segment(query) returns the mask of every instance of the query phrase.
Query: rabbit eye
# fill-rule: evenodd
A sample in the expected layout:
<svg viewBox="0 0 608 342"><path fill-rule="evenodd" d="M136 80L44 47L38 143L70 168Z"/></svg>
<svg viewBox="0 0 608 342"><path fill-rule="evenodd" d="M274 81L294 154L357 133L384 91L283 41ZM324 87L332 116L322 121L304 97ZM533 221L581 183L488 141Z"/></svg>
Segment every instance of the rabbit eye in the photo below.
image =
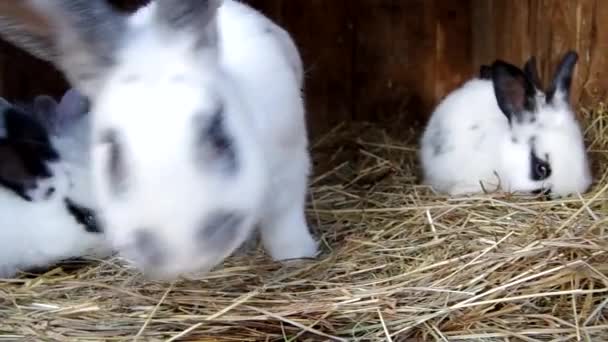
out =
<svg viewBox="0 0 608 342"><path fill-rule="evenodd" d="M551 176L552 171L549 163L545 160L540 159L536 154L532 151L530 156L532 168L532 172L531 178L536 181L541 181L546 179ZM548 156L546 156L546 157L548 161Z"/></svg>
<svg viewBox="0 0 608 342"><path fill-rule="evenodd" d="M194 126L196 130L195 135L195 149L197 164L207 166L207 165L218 166L226 173L231 174L237 170L238 166L234 143L233 139L226 130L223 106L220 104L211 116L202 114L195 116Z"/></svg>
<svg viewBox="0 0 608 342"><path fill-rule="evenodd" d="M101 144L107 144L109 149L109 153L106 166L106 171L109 181L109 185L114 194L121 194L125 189L125 183L127 175L126 166L124 160L124 155L123 150L118 134L115 130L108 130L101 136Z"/></svg>
<svg viewBox="0 0 608 342"><path fill-rule="evenodd" d="M536 173L538 177L544 178L547 176L548 172L548 168L546 165L542 164L538 164L536 167Z"/></svg>

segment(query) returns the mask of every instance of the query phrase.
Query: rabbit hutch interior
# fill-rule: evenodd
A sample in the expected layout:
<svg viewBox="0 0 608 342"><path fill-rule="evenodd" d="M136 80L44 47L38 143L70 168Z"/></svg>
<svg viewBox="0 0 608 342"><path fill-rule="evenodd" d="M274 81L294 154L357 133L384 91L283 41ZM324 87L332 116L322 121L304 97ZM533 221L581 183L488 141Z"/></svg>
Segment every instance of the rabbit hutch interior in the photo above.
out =
<svg viewBox="0 0 608 342"><path fill-rule="evenodd" d="M74 255L0 279L0 340L119 340L326 341L531 341L608 340L608 182L605 164L608 156L608 2L601 0L458 0L247 0L249 4L290 33L302 59L304 99L312 167L305 210L308 224L319 246L318 256L292 262L275 261L254 236L209 272L164 280L147 277L119 253L106 257ZM50 37L49 28L41 17L13 4L1 4L0 94L5 100L0 141L12 145L7 108L34 113L33 120L44 120L34 99L45 94L56 100L43 102L58 111L71 82L43 46L7 34L6 20L37 26L39 37ZM50 253L64 237L57 231L39 246L34 246L50 217L22 237L22 247L0 240L0 248L22 255ZM4 238L21 229L18 222L33 221L44 200L19 200L28 210L0 208ZM145 4L145 0L112 1L113 11L127 15ZM500 181L496 187L480 181L458 186L487 169ZM13 160L0 160L0 178L11 174ZM18 158L35 163L32 150L16 149ZM98 1L48 1L87 7ZM140 127L130 129L147 129L144 115ZM23 219L5 219L22 212ZM219 27L232 25L226 18ZM151 56L140 55L142 63Z"/></svg>

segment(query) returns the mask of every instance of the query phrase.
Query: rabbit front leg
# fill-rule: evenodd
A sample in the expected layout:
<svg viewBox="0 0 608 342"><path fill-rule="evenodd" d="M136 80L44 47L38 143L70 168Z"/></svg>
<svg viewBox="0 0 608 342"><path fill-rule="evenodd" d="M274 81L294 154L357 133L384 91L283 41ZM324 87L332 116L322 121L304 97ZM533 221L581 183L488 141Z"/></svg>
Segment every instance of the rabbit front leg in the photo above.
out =
<svg viewBox="0 0 608 342"><path fill-rule="evenodd" d="M307 185L306 167L297 167L299 163L293 163L290 168L292 172L290 177L274 180L274 189L268 196L270 207L261 223L260 229L262 242L266 250L274 260L282 260L308 258L312 258L316 256L318 249L317 243L310 232L304 213Z"/></svg>
<svg viewBox="0 0 608 342"><path fill-rule="evenodd" d="M316 256L317 252L317 244L310 232L307 224L302 206L295 204L284 212L272 218L262 221L261 232L262 242L265 248L273 259L278 261L291 259L312 258Z"/></svg>

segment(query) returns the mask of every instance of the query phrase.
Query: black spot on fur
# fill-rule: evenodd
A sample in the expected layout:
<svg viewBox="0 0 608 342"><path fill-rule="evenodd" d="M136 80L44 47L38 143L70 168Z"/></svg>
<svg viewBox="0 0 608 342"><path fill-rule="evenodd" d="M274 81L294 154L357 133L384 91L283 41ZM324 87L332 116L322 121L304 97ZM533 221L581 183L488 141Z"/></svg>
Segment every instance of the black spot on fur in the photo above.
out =
<svg viewBox="0 0 608 342"><path fill-rule="evenodd" d="M153 234L149 229L141 229L136 233L135 238L135 247L139 254L142 258L145 263L150 266L158 266L164 263L166 259L166 254L162 248L160 242Z"/></svg>
<svg viewBox="0 0 608 342"><path fill-rule="evenodd" d="M201 243L209 244L219 249L223 248L235 239L238 229L244 220L244 216L240 214L226 211L220 211L210 216L203 224L197 234L196 239Z"/></svg>
<svg viewBox="0 0 608 342"><path fill-rule="evenodd" d="M272 34L273 33L273 29L269 26L266 26L264 29L264 33L268 34Z"/></svg>
<svg viewBox="0 0 608 342"><path fill-rule="evenodd" d="M445 143L445 138L441 128L436 128L432 133L430 139L430 143L433 151L433 155L436 157L446 152Z"/></svg>
<svg viewBox="0 0 608 342"><path fill-rule="evenodd" d="M511 139L512 143L514 144L518 144L519 142L519 141L516 137L512 136Z"/></svg>
<svg viewBox="0 0 608 342"><path fill-rule="evenodd" d="M47 189L46 194L45 192L44 198L47 199L51 198L54 193L55 193L56 189L53 187L49 187L51 188Z"/></svg>
<svg viewBox="0 0 608 342"><path fill-rule="evenodd" d="M103 231L97 219L95 212L92 210L83 206L78 205L67 197L64 201L67 210L74 219L85 228L86 231L92 233L102 233Z"/></svg>
<svg viewBox="0 0 608 342"><path fill-rule="evenodd" d="M27 192L36 189L38 180L49 178L53 176L48 164L58 160L59 156L51 143L47 132L40 122L16 108L8 108L2 114L6 133L5 137L0 138L0 185L16 194L25 200L32 201Z"/></svg>
<svg viewBox="0 0 608 342"><path fill-rule="evenodd" d="M106 162L106 170L109 181L109 185L115 195L119 195L125 191L127 172L124 160L124 152L119 140L118 133L114 130L107 130L102 136L101 143L108 144L109 152L108 160Z"/></svg>
<svg viewBox="0 0 608 342"><path fill-rule="evenodd" d="M238 170L238 165L236 153L232 139L225 130L223 107L219 106L215 112L211 117L201 114L195 117L197 133L195 144L196 158L198 163L206 168L207 165L219 165L224 172L231 174Z"/></svg>
<svg viewBox="0 0 608 342"><path fill-rule="evenodd" d="M6 132L6 139L15 142L27 144L32 149L31 152L35 152L39 156L52 161L60 159L58 153L52 148L48 132L43 125L32 116L25 113L18 109L13 107L5 110L3 114Z"/></svg>

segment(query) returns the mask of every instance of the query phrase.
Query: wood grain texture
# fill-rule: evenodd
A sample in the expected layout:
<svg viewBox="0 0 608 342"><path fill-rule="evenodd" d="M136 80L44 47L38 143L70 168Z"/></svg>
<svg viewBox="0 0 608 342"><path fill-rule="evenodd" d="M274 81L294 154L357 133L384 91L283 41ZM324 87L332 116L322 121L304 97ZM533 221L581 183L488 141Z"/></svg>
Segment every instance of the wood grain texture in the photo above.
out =
<svg viewBox="0 0 608 342"><path fill-rule="evenodd" d="M353 44L354 40L353 29L355 19L352 13L352 0L312 0L306 1L250 0L249 3L274 20L292 34L303 58L305 67L305 99L308 112L314 114L310 116L310 125L313 132L325 130L342 121L349 119L354 111L352 74L354 69L353 50Z"/></svg>
<svg viewBox="0 0 608 342"><path fill-rule="evenodd" d="M497 58L505 59L521 66L526 59L533 55L537 56L541 76L546 85L552 77L556 67L566 50L575 49L579 54L579 61L573 81L572 96L573 104L588 105L605 99L608 94L608 61L606 55L608 44L608 1L600 0L473 0L473 59L476 64L488 63Z"/></svg>
<svg viewBox="0 0 608 342"><path fill-rule="evenodd" d="M321 0L299 1L271 0L249 0L248 2L285 27L292 35L300 48L307 71L306 97L308 105L309 118L313 132L323 131L342 121L350 119L391 122L405 127L425 121L436 102L448 92L472 75L471 19L470 0L454 2L438 0Z"/></svg>

